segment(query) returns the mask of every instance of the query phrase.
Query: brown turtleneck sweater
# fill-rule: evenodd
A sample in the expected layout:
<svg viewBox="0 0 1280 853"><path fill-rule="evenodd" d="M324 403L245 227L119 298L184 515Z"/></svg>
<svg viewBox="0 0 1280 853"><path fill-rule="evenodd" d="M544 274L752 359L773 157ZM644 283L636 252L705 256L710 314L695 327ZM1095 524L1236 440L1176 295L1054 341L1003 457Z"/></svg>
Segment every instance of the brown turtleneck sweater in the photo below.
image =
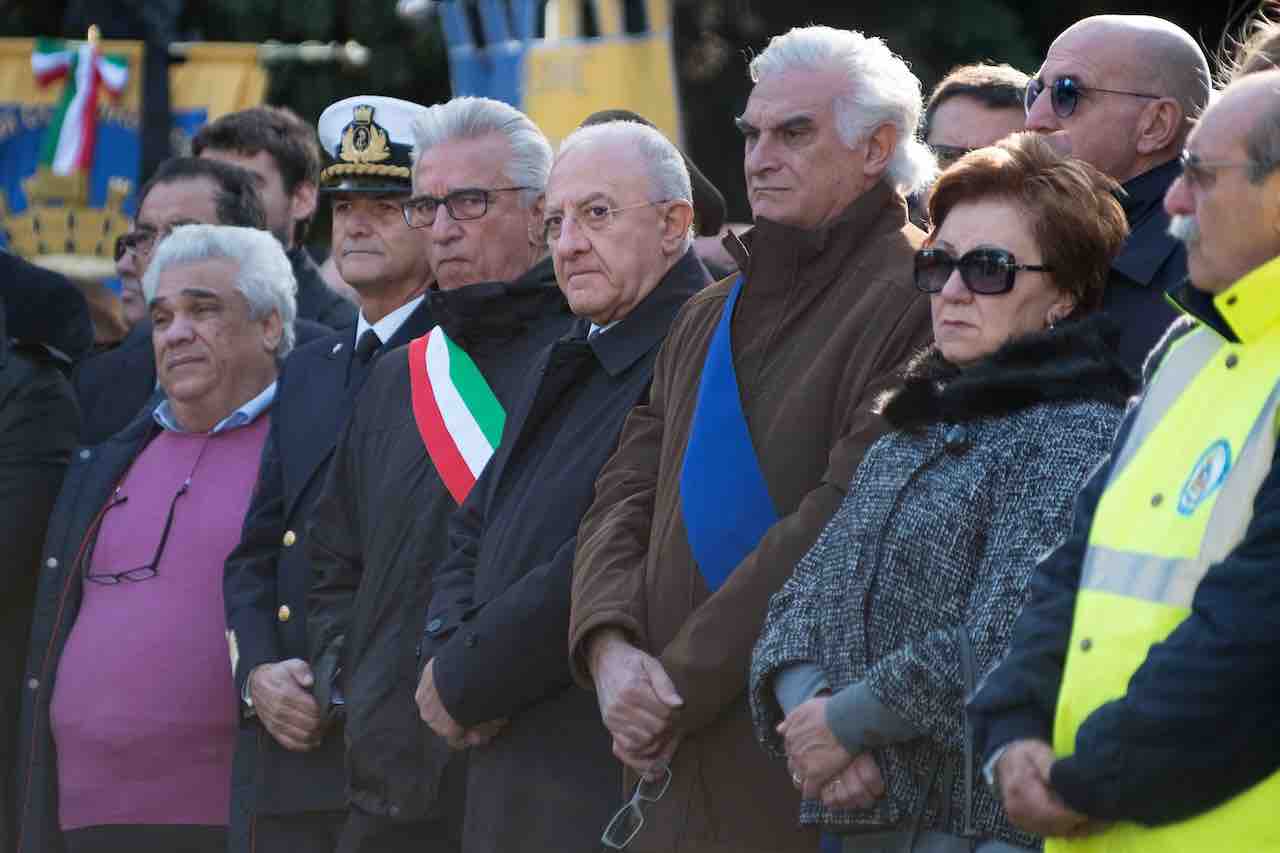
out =
<svg viewBox="0 0 1280 853"><path fill-rule="evenodd" d="M657 360L650 401L630 414L617 451L597 480L595 500L580 529L574 572L570 643L575 675L584 686L592 686L585 664L585 639L596 627L620 627L640 647L658 656L685 701L679 724L684 737L672 764L672 787L646 814L646 824L629 849L637 851L814 851L818 845L813 830L797 828L798 797L783 766L765 755L754 739L745 690L750 658L771 595L781 587L839 505L863 454L887 427L871 407L878 394L894 384L897 367L932 338L929 301L911 285L912 257L924 234L907 222L905 202L883 182L867 192L826 228L806 231L761 220L746 238L751 257L738 257L746 281L732 321L733 354L743 405L761 467L780 518L716 594L709 593L691 554L681 510L680 475L706 354L734 280L724 280L691 299L677 320ZM731 239L729 251L744 256L742 245Z"/></svg>

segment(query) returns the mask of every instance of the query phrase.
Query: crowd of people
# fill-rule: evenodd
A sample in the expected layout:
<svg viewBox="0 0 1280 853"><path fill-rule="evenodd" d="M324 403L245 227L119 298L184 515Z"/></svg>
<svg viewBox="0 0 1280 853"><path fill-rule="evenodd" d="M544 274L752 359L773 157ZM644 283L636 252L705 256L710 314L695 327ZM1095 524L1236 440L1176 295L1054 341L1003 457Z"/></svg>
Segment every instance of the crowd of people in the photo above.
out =
<svg viewBox="0 0 1280 853"><path fill-rule="evenodd" d="M5 254L0 297L0 546L8 559L5 848L22 853L343 853L567 851L1133 851L1271 850L1280 847L1280 697L1277 692L1280 512L1280 26L1261 20L1218 76L1191 35L1159 17L1101 15L1064 30L1032 76L1003 64L959 67L925 99L918 78L881 38L814 25L776 36L749 64L753 89L738 120L752 228L726 230L724 198L670 140L633 112L596 113L554 148L531 118L500 101L462 96L430 107L372 94L332 103L313 129L284 107L257 107L216 119L140 190L134 227L117 245L117 270L140 310L120 345L91 355L87 311L71 285ZM332 212L332 275L323 273L303 245L319 204Z"/></svg>

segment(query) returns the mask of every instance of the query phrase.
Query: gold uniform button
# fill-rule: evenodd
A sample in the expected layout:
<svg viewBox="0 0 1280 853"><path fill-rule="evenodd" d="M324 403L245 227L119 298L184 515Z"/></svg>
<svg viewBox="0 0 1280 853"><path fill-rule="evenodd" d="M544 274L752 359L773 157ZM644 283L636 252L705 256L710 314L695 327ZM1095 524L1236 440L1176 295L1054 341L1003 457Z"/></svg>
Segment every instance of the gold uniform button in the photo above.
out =
<svg viewBox="0 0 1280 853"><path fill-rule="evenodd" d="M283 535L282 543L284 547L291 547L296 543L297 539L295 532L291 530L287 530Z"/></svg>
<svg viewBox="0 0 1280 853"><path fill-rule="evenodd" d="M291 610L288 605L281 605L278 610L278 619L281 623L290 621L291 616Z"/></svg>

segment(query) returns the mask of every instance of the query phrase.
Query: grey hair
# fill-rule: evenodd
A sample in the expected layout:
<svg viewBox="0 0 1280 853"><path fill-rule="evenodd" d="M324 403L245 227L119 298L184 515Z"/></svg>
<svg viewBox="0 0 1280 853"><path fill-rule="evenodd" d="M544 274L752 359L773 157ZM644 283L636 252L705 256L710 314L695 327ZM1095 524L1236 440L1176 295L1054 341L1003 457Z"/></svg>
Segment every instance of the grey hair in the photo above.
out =
<svg viewBox="0 0 1280 853"><path fill-rule="evenodd" d="M529 191L520 193L521 204L527 209L544 193L553 158L552 148L545 135L527 115L505 103L484 97L461 96L426 109L413 123L414 142L413 155L415 173L421 156L436 145L455 140L479 138L494 133L503 134L510 146L510 155L502 173L512 186L531 187Z"/></svg>
<svg viewBox="0 0 1280 853"><path fill-rule="evenodd" d="M1244 144L1251 165L1248 170L1248 179L1255 184L1260 184L1280 166L1280 98L1275 98L1261 112L1245 135ZM1280 72L1264 72L1277 76L1277 82L1280 82ZM1276 94L1280 95L1280 89Z"/></svg>
<svg viewBox="0 0 1280 853"><path fill-rule="evenodd" d="M898 141L886 174L900 193L909 194L927 186L937 174L937 164L932 152L917 137L922 108L922 90L920 82L902 58L891 51L882 39L865 36L856 30L844 30L823 26L792 28L787 34L773 37L765 50L751 61L749 71L752 82L791 71L818 72L837 70L847 77L847 88L835 100L835 114L838 133L846 146L852 148L860 143L878 126L891 122L898 130Z"/></svg>
<svg viewBox="0 0 1280 853"><path fill-rule="evenodd" d="M167 268L206 260L227 259L238 263L235 286L249 304L251 317L257 320L277 311L282 325L282 336L275 352L276 359L283 359L295 345L296 296L297 286L291 265L281 245L269 232L245 227L200 224L182 226L175 229L159 243L142 281L145 298L148 305L154 300L160 274Z"/></svg>
<svg viewBox="0 0 1280 853"><path fill-rule="evenodd" d="M649 182L649 202L682 200L692 205L691 179L683 156L674 144L658 130L635 121L619 120L577 128L561 142L557 155L557 161L575 148L612 144L623 150L634 152L644 165ZM693 233L691 224L687 243L692 241Z"/></svg>

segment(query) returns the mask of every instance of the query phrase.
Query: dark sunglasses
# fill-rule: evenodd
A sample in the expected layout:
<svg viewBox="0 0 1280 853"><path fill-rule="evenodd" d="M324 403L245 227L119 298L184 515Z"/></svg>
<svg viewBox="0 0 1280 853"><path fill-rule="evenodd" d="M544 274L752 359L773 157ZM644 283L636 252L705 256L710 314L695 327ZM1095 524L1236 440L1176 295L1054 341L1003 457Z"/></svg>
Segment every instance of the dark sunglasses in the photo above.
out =
<svg viewBox="0 0 1280 853"><path fill-rule="evenodd" d="M958 268L963 282L968 289L975 294L992 295L1008 292L1012 289L1017 272L1021 270L1043 272L1052 271L1052 267L1044 265L1018 264L1011 252L996 248L977 248L966 253L958 259L941 249L924 249L916 252L914 258L914 282L918 290L932 294L942 291L953 271Z"/></svg>
<svg viewBox="0 0 1280 853"><path fill-rule="evenodd" d="M1115 94L1154 100L1159 100L1161 96L1144 93L1084 86L1070 76L1063 76L1054 81L1050 89L1051 105L1057 118L1067 118L1073 114L1082 96L1091 93ZM1046 87L1041 79L1033 78L1027 83L1024 95L1024 109L1029 115L1035 102Z"/></svg>

